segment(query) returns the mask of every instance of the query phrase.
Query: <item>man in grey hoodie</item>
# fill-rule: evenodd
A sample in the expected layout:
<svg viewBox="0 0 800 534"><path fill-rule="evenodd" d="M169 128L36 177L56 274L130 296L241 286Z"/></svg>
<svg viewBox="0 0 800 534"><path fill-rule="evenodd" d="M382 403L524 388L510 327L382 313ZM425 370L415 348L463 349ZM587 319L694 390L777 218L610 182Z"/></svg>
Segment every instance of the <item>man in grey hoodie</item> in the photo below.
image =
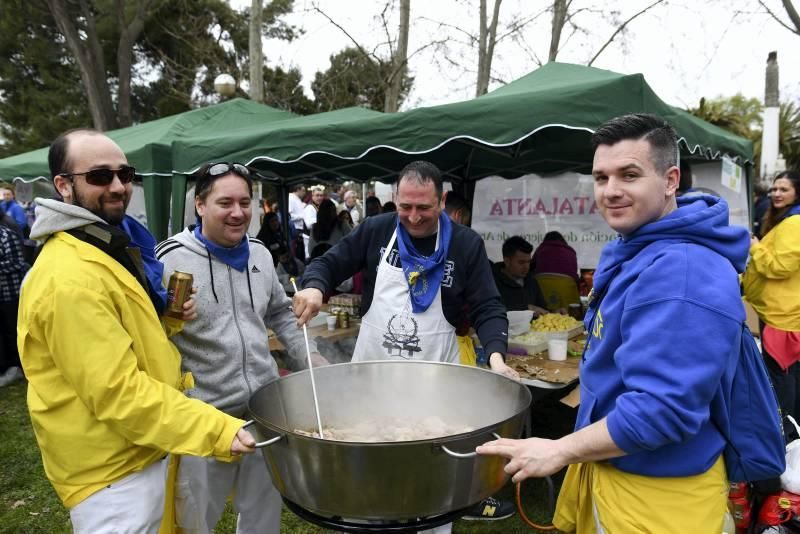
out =
<svg viewBox="0 0 800 534"><path fill-rule="evenodd" d="M277 366L269 351L266 329L271 328L288 350L290 358L297 367L303 367L307 359L304 339L290 308L291 304L275 271L273 259L263 243L246 235L251 217L252 182L249 171L240 164L217 163L204 165L197 172L195 206L200 222L157 246L157 256L169 274L176 270L193 274L199 317L172 339L181 352L183 369L193 373L195 388L186 392L189 396L201 399L229 414L244 416L250 396L260 387L278 376ZM256 455L236 463L227 463L191 456L181 457L176 486L176 513L178 526L191 533L210 533L222 514L227 496L233 492L238 518L237 533L279 533L281 501L262 458ZM313 365L328 364L311 343Z"/></svg>

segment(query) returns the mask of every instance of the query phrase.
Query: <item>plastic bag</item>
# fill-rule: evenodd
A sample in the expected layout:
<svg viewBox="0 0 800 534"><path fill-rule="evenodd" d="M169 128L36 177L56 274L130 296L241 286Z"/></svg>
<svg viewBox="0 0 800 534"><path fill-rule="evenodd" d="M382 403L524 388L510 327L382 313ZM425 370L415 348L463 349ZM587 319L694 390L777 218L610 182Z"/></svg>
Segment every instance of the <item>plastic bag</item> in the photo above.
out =
<svg viewBox="0 0 800 534"><path fill-rule="evenodd" d="M796 494L800 494L800 437L789 443L786 447L786 471L780 476L781 486L787 491ZM785 417L790 421L797 431L800 436L800 428L794 418L787 414Z"/></svg>

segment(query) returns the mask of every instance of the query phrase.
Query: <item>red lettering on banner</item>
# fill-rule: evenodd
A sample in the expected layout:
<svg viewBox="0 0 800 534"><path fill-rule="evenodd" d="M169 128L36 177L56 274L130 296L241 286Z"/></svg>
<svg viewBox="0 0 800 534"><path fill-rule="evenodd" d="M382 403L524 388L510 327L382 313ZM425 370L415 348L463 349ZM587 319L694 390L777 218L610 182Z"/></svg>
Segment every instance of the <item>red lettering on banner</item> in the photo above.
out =
<svg viewBox="0 0 800 534"><path fill-rule="evenodd" d="M495 199L491 205L489 216L498 217L511 216L562 215L567 216L593 214L598 212L597 204L591 198L592 197L574 197L570 198L552 197L546 201L540 197L536 198L511 198Z"/></svg>

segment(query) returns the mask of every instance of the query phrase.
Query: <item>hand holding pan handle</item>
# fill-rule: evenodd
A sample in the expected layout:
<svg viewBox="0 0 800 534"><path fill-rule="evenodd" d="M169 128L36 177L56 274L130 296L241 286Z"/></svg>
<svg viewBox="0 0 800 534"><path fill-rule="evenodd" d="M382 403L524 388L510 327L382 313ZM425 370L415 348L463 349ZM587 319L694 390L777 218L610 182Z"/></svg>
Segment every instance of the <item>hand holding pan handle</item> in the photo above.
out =
<svg viewBox="0 0 800 534"><path fill-rule="evenodd" d="M457 458L472 458L477 456L477 453L474 451L467 453L460 453L452 451L443 444L439 445L445 453L452 457ZM497 439L501 439L501 436L496 433L497 432L492 432L492 435Z"/></svg>
<svg viewBox="0 0 800 534"><path fill-rule="evenodd" d="M254 445L255 448L262 448L273 444L285 437L282 433L280 435L265 441L260 442L256 442ZM255 423L255 420L248 420L241 428L245 428Z"/></svg>

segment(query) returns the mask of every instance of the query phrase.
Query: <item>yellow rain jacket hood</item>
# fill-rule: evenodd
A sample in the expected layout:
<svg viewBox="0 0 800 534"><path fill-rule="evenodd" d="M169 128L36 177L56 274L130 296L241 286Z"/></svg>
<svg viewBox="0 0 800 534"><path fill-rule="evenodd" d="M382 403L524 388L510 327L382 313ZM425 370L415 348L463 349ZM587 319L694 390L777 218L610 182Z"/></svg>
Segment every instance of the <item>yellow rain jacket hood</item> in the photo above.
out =
<svg viewBox="0 0 800 534"><path fill-rule="evenodd" d="M37 219L31 233L33 238L48 238L35 264L22 284L18 325L18 343L24 370L29 382L27 400L33 426L47 475L64 504L70 508L109 484L142 469L169 453L230 458L230 445L243 422L181 393L180 356L166 335L147 292L129 271L105 252L65 231L103 221L82 208L56 201L37 199Z"/></svg>

